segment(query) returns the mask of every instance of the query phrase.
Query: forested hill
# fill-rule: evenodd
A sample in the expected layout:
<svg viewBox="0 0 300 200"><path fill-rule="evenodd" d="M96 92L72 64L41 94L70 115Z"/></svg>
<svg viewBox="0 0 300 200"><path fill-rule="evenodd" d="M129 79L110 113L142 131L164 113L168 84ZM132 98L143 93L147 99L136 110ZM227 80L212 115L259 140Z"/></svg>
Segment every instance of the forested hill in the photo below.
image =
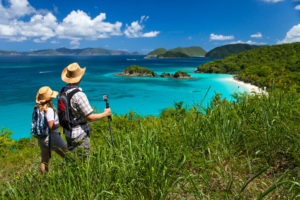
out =
<svg viewBox="0 0 300 200"><path fill-rule="evenodd" d="M167 50L170 51L177 52L185 54L191 57L201 56L205 56L206 52L204 49L198 46L193 46L189 47L185 47L187 48L179 47L173 49ZM158 55L158 56L166 53L168 51L164 48L158 48L148 54L149 55Z"/></svg>
<svg viewBox="0 0 300 200"><path fill-rule="evenodd" d="M207 52L202 48L198 46L191 46L193 47L188 47L184 48L180 47L173 49L169 50L172 51L183 53L189 56L194 57L205 56Z"/></svg>
<svg viewBox="0 0 300 200"><path fill-rule="evenodd" d="M198 66L197 73L214 73L233 74L237 74L237 79L254 84L261 87L271 87L274 80L274 82L276 87L288 89L295 88L300 92L300 43L283 44L281 45L267 46L247 51L232 55L221 60L217 60Z"/></svg>
<svg viewBox="0 0 300 200"><path fill-rule="evenodd" d="M240 44L227 44L229 45L220 46L222 47L217 47L208 52L205 56L205 57L212 58L223 58L229 56L233 54L239 53L244 51L258 48L263 47L258 45Z"/></svg>
<svg viewBox="0 0 300 200"><path fill-rule="evenodd" d="M135 52L130 53L125 51L118 51L110 50L102 48L94 48L74 49L70 49L62 47L54 50L52 49L41 50L26 52L6 51L1 51L0 49L0 55L142 55L141 53Z"/></svg>
<svg viewBox="0 0 300 200"><path fill-rule="evenodd" d="M155 50L150 52L148 55L160 55L165 53L168 51L164 48L157 48L159 49L155 49Z"/></svg>

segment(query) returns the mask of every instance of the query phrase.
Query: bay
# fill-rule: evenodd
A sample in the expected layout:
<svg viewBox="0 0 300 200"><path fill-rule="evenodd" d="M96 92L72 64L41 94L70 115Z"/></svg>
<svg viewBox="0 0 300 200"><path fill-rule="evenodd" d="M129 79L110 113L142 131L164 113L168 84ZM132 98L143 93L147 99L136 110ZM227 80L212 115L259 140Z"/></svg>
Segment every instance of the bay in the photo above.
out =
<svg viewBox="0 0 300 200"><path fill-rule="evenodd" d="M61 79L61 73L63 69L71 63L76 62L82 67L87 67L86 72L80 85L87 96L91 105L102 112L105 107L105 103L101 97L105 94L109 95L108 101L113 112L117 114L125 114L132 110L142 116L149 115L158 115L164 109L174 105L174 102L184 101L185 105L192 105L201 101L210 86L212 86L204 102L204 106L217 93L222 93L222 97L229 99L234 92L249 92L247 89L235 83L226 81L226 77L231 79L232 75L205 74L197 74L193 73L199 65L214 60L206 58L176 59L144 59L143 56L0 56L0 85L1 89L0 120L0 126L8 128L15 133L11 136L15 139L30 137L30 127L32 111L35 104L35 98L39 88L45 86L50 86L53 90L60 91L65 84ZM190 73L194 77L198 79L186 80L180 80L164 78L120 77L113 76L114 73L118 73L122 71L130 65L136 65L148 68L159 74L163 72L170 73L174 73L178 70ZM57 100L53 100L55 106ZM102 123L108 123L104 119Z"/></svg>

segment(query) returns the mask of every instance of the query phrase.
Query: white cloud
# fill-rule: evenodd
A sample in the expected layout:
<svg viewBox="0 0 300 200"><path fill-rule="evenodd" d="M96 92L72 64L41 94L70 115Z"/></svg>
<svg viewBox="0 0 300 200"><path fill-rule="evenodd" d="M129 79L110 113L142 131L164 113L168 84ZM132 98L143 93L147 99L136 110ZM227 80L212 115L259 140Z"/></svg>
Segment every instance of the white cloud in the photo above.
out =
<svg viewBox="0 0 300 200"><path fill-rule="evenodd" d="M234 36L232 35L230 36L216 35L213 33L211 34L210 35L210 39L213 40L230 40L234 39Z"/></svg>
<svg viewBox="0 0 300 200"><path fill-rule="evenodd" d="M300 10L300 4L295 7L296 10Z"/></svg>
<svg viewBox="0 0 300 200"><path fill-rule="evenodd" d="M285 37L282 41L279 41L277 42L278 44L287 43L300 42L300 24L296 25L290 29L287 33Z"/></svg>
<svg viewBox="0 0 300 200"><path fill-rule="evenodd" d="M56 44L61 43L59 41L55 40L51 41L52 44Z"/></svg>
<svg viewBox="0 0 300 200"><path fill-rule="evenodd" d="M256 34L252 34L251 37L256 38L262 38L262 34L259 32Z"/></svg>
<svg viewBox="0 0 300 200"><path fill-rule="evenodd" d="M153 31L145 33L142 32L144 25L142 25L137 21L133 21L130 26L127 23L126 26L127 27L124 33L128 38L148 37L155 37L161 32L159 31ZM142 16L140 21L144 21L142 20L146 17Z"/></svg>
<svg viewBox="0 0 300 200"><path fill-rule="evenodd" d="M188 39L191 40L192 38L192 36L189 36Z"/></svg>
<svg viewBox="0 0 300 200"><path fill-rule="evenodd" d="M272 3L276 3L281 1L285 1L283 0L263 0L263 1Z"/></svg>
<svg viewBox="0 0 300 200"><path fill-rule="evenodd" d="M256 42L249 40L245 42L240 40L236 41L234 41L226 44L242 44L257 45L264 45L267 43L257 42Z"/></svg>
<svg viewBox="0 0 300 200"><path fill-rule="evenodd" d="M23 41L31 38L33 42L45 42L52 37L54 40L58 38L71 40L72 45L79 46L79 41L83 39L88 40L96 40L100 38L108 38L112 36L119 36L124 34L121 29L122 25L122 22L116 21L115 23L105 22L106 18L106 13L101 13L93 19L86 13L80 10L72 11L60 22L58 22L56 17L49 11L44 9L37 10L31 6L27 0L4 0L9 2L8 6L3 6L3 0L0 0L0 38L5 38L9 41ZM132 22L131 26L126 25L126 28L124 32L127 37L155 37L160 33L159 31L141 32L145 28L141 24L146 21L150 17L145 15L141 17L140 22ZM20 20L20 17L29 16L31 20L27 21ZM53 3L53 13L58 13L58 9Z"/></svg>

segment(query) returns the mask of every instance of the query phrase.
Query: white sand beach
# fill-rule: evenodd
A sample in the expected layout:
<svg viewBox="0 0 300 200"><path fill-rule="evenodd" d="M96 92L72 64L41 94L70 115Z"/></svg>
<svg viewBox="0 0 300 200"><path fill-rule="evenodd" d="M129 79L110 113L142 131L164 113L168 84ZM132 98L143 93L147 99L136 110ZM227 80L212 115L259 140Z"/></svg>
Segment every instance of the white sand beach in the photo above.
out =
<svg viewBox="0 0 300 200"><path fill-rule="evenodd" d="M233 78L227 78L224 80L229 81L230 81L238 84L248 89L250 93L255 92L257 94L269 94L261 88L258 87L249 83L244 83L243 81L237 80Z"/></svg>

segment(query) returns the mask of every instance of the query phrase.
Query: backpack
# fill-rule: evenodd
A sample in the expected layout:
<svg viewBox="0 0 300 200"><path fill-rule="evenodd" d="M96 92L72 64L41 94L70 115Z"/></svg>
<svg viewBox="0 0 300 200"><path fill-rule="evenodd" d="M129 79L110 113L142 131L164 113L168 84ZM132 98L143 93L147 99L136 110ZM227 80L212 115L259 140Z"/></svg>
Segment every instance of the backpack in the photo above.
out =
<svg viewBox="0 0 300 200"><path fill-rule="evenodd" d="M64 89L63 87L57 100L58 102L58 112L59 122L62 127L67 130L71 132L72 128L80 124L77 120L75 120L73 115L71 109L70 101L74 94L81 91L79 89L75 89L69 93L64 92L65 87Z"/></svg>
<svg viewBox="0 0 300 200"><path fill-rule="evenodd" d="M47 121L45 117L45 113L44 111L40 111L39 108L35 108L32 115L31 132L32 136L36 138L43 138L49 135L50 131Z"/></svg>

